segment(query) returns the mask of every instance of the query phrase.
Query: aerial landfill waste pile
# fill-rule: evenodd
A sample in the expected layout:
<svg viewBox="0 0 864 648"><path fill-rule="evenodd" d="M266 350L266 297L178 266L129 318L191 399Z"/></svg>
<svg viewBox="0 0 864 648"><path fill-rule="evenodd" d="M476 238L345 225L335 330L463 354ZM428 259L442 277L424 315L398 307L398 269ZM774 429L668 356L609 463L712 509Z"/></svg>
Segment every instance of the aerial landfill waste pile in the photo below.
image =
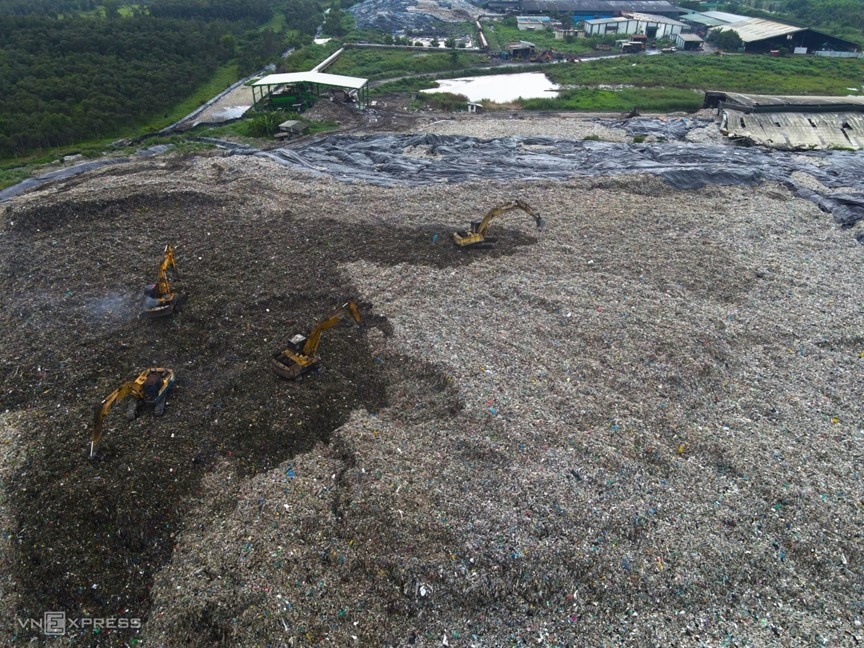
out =
<svg viewBox="0 0 864 648"><path fill-rule="evenodd" d="M0 322L0 646L38 643L51 633L76 646L803 646L864 644L864 340L863 153L836 151L785 152L726 144L708 119L485 118L476 120L439 119L412 131L359 131L313 136L259 150L222 141L217 149L192 154L163 149L69 166L0 193L0 261L5 297Z"/></svg>
<svg viewBox="0 0 864 648"><path fill-rule="evenodd" d="M433 34L440 33L445 23L461 23L473 21L485 12L482 8L465 0L365 0L350 6L347 10L354 18L358 27L362 29L374 29L389 33L404 31Z"/></svg>

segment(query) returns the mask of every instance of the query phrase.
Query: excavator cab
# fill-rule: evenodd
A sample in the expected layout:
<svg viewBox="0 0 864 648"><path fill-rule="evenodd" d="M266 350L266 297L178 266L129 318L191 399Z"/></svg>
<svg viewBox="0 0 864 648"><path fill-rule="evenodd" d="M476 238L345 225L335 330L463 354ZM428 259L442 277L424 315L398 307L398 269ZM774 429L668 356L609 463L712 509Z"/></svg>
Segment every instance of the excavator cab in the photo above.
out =
<svg viewBox="0 0 864 648"><path fill-rule="evenodd" d="M494 246L496 239L486 236L491 221L502 214L515 209L521 209L534 218L538 231L542 230L545 225L544 220L524 201L520 199L515 199L508 202L500 204L490 210L481 221L475 221L471 223L470 230L452 233L454 242L458 247L486 248Z"/></svg>
<svg viewBox="0 0 864 648"><path fill-rule="evenodd" d="M127 408L127 420L133 420L137 415L138 409L141 403L153 407L155 416L161 416L164 412L167 395L173 386L175 381L174 371L168 368L152 367L143 371L133 380L125 383L106 397L96 408L94 426L91 437L91 444L90 457L94 457L96 446L100 440L104 421L114 404L118 403L127 397L131 397Z"/></svg>
<svg viewBox="0 0 864 648"><path fill-rule="evenodd" d="M306 336L299 334L292 336L287 344L287 348L275 354L271 359L271 367L275 373L281 377L295 381L319 366L320 359L317 353L321 335L326 330L337 324L347 311L358 325L363 322L357 305L353 302L346 302L327 318L323 320Z"/></svg>
<svg viewBox="0 0 864 648"><path fill-rule="evenodd" d="M168 269L172 270L176 278L177 275L173 247L166 244L163 259L158 269L156 283L146 284L144 291L144 309L141 316L150 319L154 319L168 316L175 312L179 303L180 295L172 291L168 279Z"/></svg>

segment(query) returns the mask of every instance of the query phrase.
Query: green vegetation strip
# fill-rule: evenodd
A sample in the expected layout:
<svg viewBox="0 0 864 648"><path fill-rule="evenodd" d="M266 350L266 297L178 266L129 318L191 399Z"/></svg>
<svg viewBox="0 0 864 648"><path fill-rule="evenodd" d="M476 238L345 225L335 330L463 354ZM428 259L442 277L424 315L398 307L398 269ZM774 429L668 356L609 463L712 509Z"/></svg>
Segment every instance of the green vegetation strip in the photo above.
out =
<svg viewBox="0 0 864 648"><path fill-rule="evenodd" d="M617 90L592 88L564 91L558 99L527 99L520 102L524 109L529 110L559 111L563 110L601 112L629 110L635 108L645 112L695 112L703 106L704 93L689 90L662 88L625 88Z"/></svg>
<svg viewBox="0 0 864 648"><path fill-rule="evenodd" d="M574 64L562 64L544 67L544 71L552 81L562 86L597 86L603 84L618 84L733 91L759 94L822 95L844 96L850 93L848 88L860 85L864 74L864 59L833 59L813 57L774 58L769 56L747 55L721 56L699 55L693 56L678 53L673 55L637 56L625 56Z"/></svg>
<svg viewBox="0 0 864 648"><path fill-rule="evenodd" d="M307 45L294 51L286 57L281 60L279 64L278 72L282 73L307 71L312 69L326 59L340 48L341 44L336 41L331 41L322 45L313 44ZM332 67L325 72L333 73Z"/></svg>
<svg viewBox="0 0 864 648"><path fill-rule="evenodd" d="M518 30L513 19L513 24L483 21L484 33L487 38L491 51L504 51L509 43L527 40L534 44L537 51L554 50L575 55L586 54L592 52L594 45L600 42L614 42L618 35L607 38L577 38L559 39L555 37L552 31L536 31L528 33Z"/></svg>

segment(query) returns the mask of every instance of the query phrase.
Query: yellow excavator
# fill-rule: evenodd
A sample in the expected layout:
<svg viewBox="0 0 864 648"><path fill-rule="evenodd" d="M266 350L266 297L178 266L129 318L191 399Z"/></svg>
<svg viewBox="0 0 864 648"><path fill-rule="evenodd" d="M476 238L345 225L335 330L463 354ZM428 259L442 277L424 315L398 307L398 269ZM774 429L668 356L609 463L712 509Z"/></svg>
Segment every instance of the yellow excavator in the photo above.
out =
<svg viewBox="0 0 864 648"><path fill-rule="evenodd" d="M150 319L168 316L176 310L180 296L171 290L168 279L168 270L172 269L175 276L177 276L173 246L166 245L163 257L158 270L156 283L146 285L144 292L144 307L143 316Z"/></svg>
<svg viewBox="0 0 864 648"><path fill-rule="evenodd" d="M94 426L91 438L90 457L94 456L96 446L100 440L104 421L113 406L127 397L131 397L127 410L127 419L131 421L137 416L138 407L142 402L147 405L153 406L155 416L160 416L164 413L167 394L174 385L175 378L173 370L166 368L152 367L141 372L134 380L126 382L106 397L96 409Z"/></svg>
<svg viewBox="0 0 864 648"><path fill-rule="evenodd" d="M490 247L496 240L485 236L489 226L493 219L511 210L520 209L524 211L535 219L538 231L542 229L545 224L541 216L534 211L526 202L520 199L515 199L493 207L484 217L482 221L472 222L470 231L454 232L453 239L456 245L462 247Z"/></svg>
<svg viewBox="0 0 864 648"><path fill-rule="evenodd" d="M347 311L358 325L362 323L360 312L356 304L349 301L340 307L332 314L317 325L307 337L300 334L293 336L288 343L288 348L275 354L271 360L271 366L275 373L286 379L297 379L317 367L320 359L317 352L322 332L332 327L338 323Z"/></svg>

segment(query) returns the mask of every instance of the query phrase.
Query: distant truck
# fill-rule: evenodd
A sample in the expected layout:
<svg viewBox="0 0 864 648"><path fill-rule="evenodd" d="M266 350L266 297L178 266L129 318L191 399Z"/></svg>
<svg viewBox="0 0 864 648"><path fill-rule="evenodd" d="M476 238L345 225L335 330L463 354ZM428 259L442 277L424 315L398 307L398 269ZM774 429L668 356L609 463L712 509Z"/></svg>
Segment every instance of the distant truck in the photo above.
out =
<svg viewBox="0 0 864 648"><path fill-rule="evenodd" d="M637 53L643 51L643 43L636 41L628 41L621 44L620 48L622 53Z"/></svg>

